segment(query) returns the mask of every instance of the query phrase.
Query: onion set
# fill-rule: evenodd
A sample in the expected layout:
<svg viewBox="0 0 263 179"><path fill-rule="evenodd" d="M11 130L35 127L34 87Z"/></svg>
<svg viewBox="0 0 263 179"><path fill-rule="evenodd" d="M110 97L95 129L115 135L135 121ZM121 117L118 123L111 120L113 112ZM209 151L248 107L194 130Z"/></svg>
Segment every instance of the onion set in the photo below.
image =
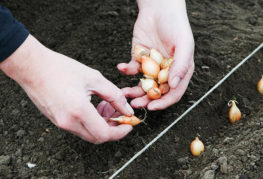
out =
<svg viewBox="0 0 263 179"><path fill-rule="evenodd" d="M230 100L228 103L229 108L230 106L229 115L229 119L232 124L241 119L241 113L239 109L236 104L238 102L234 100Z"/></svg>
<svg viewBox="0 0 263 179"><path fill-rule="evenodd" d="M135 116L134 115L132 116L120 116L116 118L109 118L110 121L114 121L119 123L120 124L126 124L134 126L139 124L143 121L141 120Z"/></svg>
<svg viewBox="0 0 263 179"><path fill-rule="evenodd" d="M195 140L192 141L190 146L190 150L193 156L200 156L201 153L204 152L204 145L202 141L201 142L197 136L195 139Z"/></svg>
<svg viewBox="0 0 263 179"><path fill-rule="evenodd" d="M257 85L257 89L260 94L263 94L263 75L262 78L258 81Z"/></svg>

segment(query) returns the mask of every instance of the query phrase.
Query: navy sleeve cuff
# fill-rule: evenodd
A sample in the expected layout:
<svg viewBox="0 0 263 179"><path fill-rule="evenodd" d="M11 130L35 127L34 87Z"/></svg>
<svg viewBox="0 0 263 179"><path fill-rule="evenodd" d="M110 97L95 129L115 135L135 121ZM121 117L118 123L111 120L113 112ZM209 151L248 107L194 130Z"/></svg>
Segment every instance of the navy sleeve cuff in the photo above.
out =
<svg viewBox="0 0 263 179"><path fill-rule="evenodd" d="M16 20L8 9L2 6L0 6L0 62L1 62L11 55L26 39L28 37L29 33L21 23Z"/></svg>

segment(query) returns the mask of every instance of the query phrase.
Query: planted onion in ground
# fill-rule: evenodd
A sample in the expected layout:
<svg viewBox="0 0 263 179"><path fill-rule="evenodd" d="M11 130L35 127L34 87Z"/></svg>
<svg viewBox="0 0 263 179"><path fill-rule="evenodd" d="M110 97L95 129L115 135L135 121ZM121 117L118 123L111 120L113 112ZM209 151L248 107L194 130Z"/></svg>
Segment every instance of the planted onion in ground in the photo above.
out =
<svg viewBox="0 0 263 179"><path fill-rule="evenodd" d="M159 74L158 75L158 82L159 84L166 83L168 80L169 69L167 68L160 70Z"/></svg>
<svg viewBox="0 0 263 179"><path fill-rule="evenodd" d="M257 85L257 89L260 94L263 94L263 75L262 77L259 81Z"/></svg>
<svg viewBox="0 0 263 179"><path fill-rule="evenodd" d="M147 91L147 94L148 98L153 99L159 99L161 96L161 92L159 88L155 87L152 88Z"/></svg>
<svg viewBox="0 0 263 179"><path fill-rule="evenodd" d="M155 80L151 79L140 79L141 83L141 85L144 91L147 92L150 88L154 87L158 87L158 85Z"/></svg>
<svg viewBox="0 0 263 179"><path fill-rule="evenodd" d="M159 64L161 64L163 59L163 57L161 53L154 49L150 49L150 58L154 60Z"/></svg>
<svg viewBox="0 0 263 179"><path fill-rule="evenodd" d="M163 59L161 64L160 65L161 69L169 68L171 65L173 61L173 58L165 58L167 59Z"/></svg>
<svg viewBox="0 0 263 179"><path fill-rule="evenodd" d="M120 116L116 118L110 118L109 120L117 122L120 124L128 124L134 126L139 124L144 121L142 120L141 120L135 116L134 115L132 116Z"/></svg>
<svg viewBox="0 0 263 179"><path fill-rule="evenodd" d="M229 115L229 119L232 124L241 119L241 113L239 109L236 105L236 101L234 100L230 100L228 103L229 108L230 106Z"/></svg>
<svg viewBox="0 0 263 179"><path fill-rule="evenodd" d="M161 92L161 94L165 94L168 93L168 92L170 88L168 84L169 83L162 83L164 84L160 84L159 88Z"/></svg>
<svg viewBox="0 0 263 179"><path fill-rule="evenodd" d="M144 56L149 56L149 50L139 45L135 45L134 49L134 53L136 61L140 62L141 64L141 57Z"/></svg>
<svg viewBox="0 0 263 179"><path fill-rule="evenodd" d="M145 56L142 56L142 71L144 74L145 75L150 76L148 77L157 78L158 76L159 71L160 73L160 67L158 63L149 57Z"/></svg>
<svg viewBox="0 0 263 179"><path fill-rule="evenodd" d="M201 153L204 152L204 145L202 141L201 142L197 136L195 139L196 140L193 140L190 146L190 150L193 156L200 156Z"/></svg>

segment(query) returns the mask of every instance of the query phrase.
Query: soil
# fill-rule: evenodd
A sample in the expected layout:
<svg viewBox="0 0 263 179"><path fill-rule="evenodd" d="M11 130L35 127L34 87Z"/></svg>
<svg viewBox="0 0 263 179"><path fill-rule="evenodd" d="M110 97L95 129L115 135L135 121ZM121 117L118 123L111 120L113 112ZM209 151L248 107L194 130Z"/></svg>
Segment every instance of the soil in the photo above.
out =
<svg viewBox="0 0 263 179"><path fill-rule="evenodd" d="M126 137L120 141L96 145L90 144L67 132L57 128L46 118L41 114L18 85L1 73L0 78L0 173L0 178L107 178L111 175L136 153L171 123L223 77L237 64L262 42L263 36L263 0L241 0L230 1L212 0L187 0L188 13L195 40L195 72L187 90L180 102L163 111L148 112L147 125L139 125ZM118 178L157 178L161 179L180 178L201 178L205 179L216 178L234 178L238 179L257 178L263 178L263 166L262 162L263 154L263 96L258 93L256 89L257 82L263 73L263 52L262 50L241 67L218 88L160 139L121 173ZM124 0L98 1L92 0L56 0L34 1L26 0L14 1L1 0L1 4L9 8L17 19L21 21L33 35L49 48L74 58L83 63L102 72L104 76L120 87L137 85L138 80L137 76L129 77L122 74L115 68L118 63L129 61L133 27L138 11L136 1ZM233 98L237 99L239 107L243 115L241 120L232 126L228 119L228 101ZM194 157L190 154L189 147L191 142L198 134L205 145L205 152L199 157ZM28 162L37 165L32 168L28 168ZM94 105L99 102L99 98L94 98ZM138 110L136 114L143 115L143 111Z"/></svg>

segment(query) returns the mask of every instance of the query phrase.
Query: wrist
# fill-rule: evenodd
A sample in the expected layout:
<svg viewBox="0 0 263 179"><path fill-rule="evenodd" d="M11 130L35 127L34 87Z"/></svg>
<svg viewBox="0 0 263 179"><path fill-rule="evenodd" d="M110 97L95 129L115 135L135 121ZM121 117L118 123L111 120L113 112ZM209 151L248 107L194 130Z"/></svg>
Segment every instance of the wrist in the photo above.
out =
<svg viewBox="0 0 263 179"><path fill-rule="evenodd" d="M40 57L45 54L44 52L47 48L43 46L40 42L36 40L33 36L29 35L27 38L20 46L15 52L2 62L0 64L0 69L8 76L14 80L18 83L23 86L24 83L31 84L37 80L33 79L35 78L34 74L37 74L38 67L37 64L38 64L40 60L41 62Z"/></svg>
<svg viewBox="0 0 263 179"><path fill-rule="evenodd" d="M170 7L184 8L185 6L185 0L137 0L137 2L139 10L156 8L162 10L166 9L167 7L171 8Z"/></svg>

